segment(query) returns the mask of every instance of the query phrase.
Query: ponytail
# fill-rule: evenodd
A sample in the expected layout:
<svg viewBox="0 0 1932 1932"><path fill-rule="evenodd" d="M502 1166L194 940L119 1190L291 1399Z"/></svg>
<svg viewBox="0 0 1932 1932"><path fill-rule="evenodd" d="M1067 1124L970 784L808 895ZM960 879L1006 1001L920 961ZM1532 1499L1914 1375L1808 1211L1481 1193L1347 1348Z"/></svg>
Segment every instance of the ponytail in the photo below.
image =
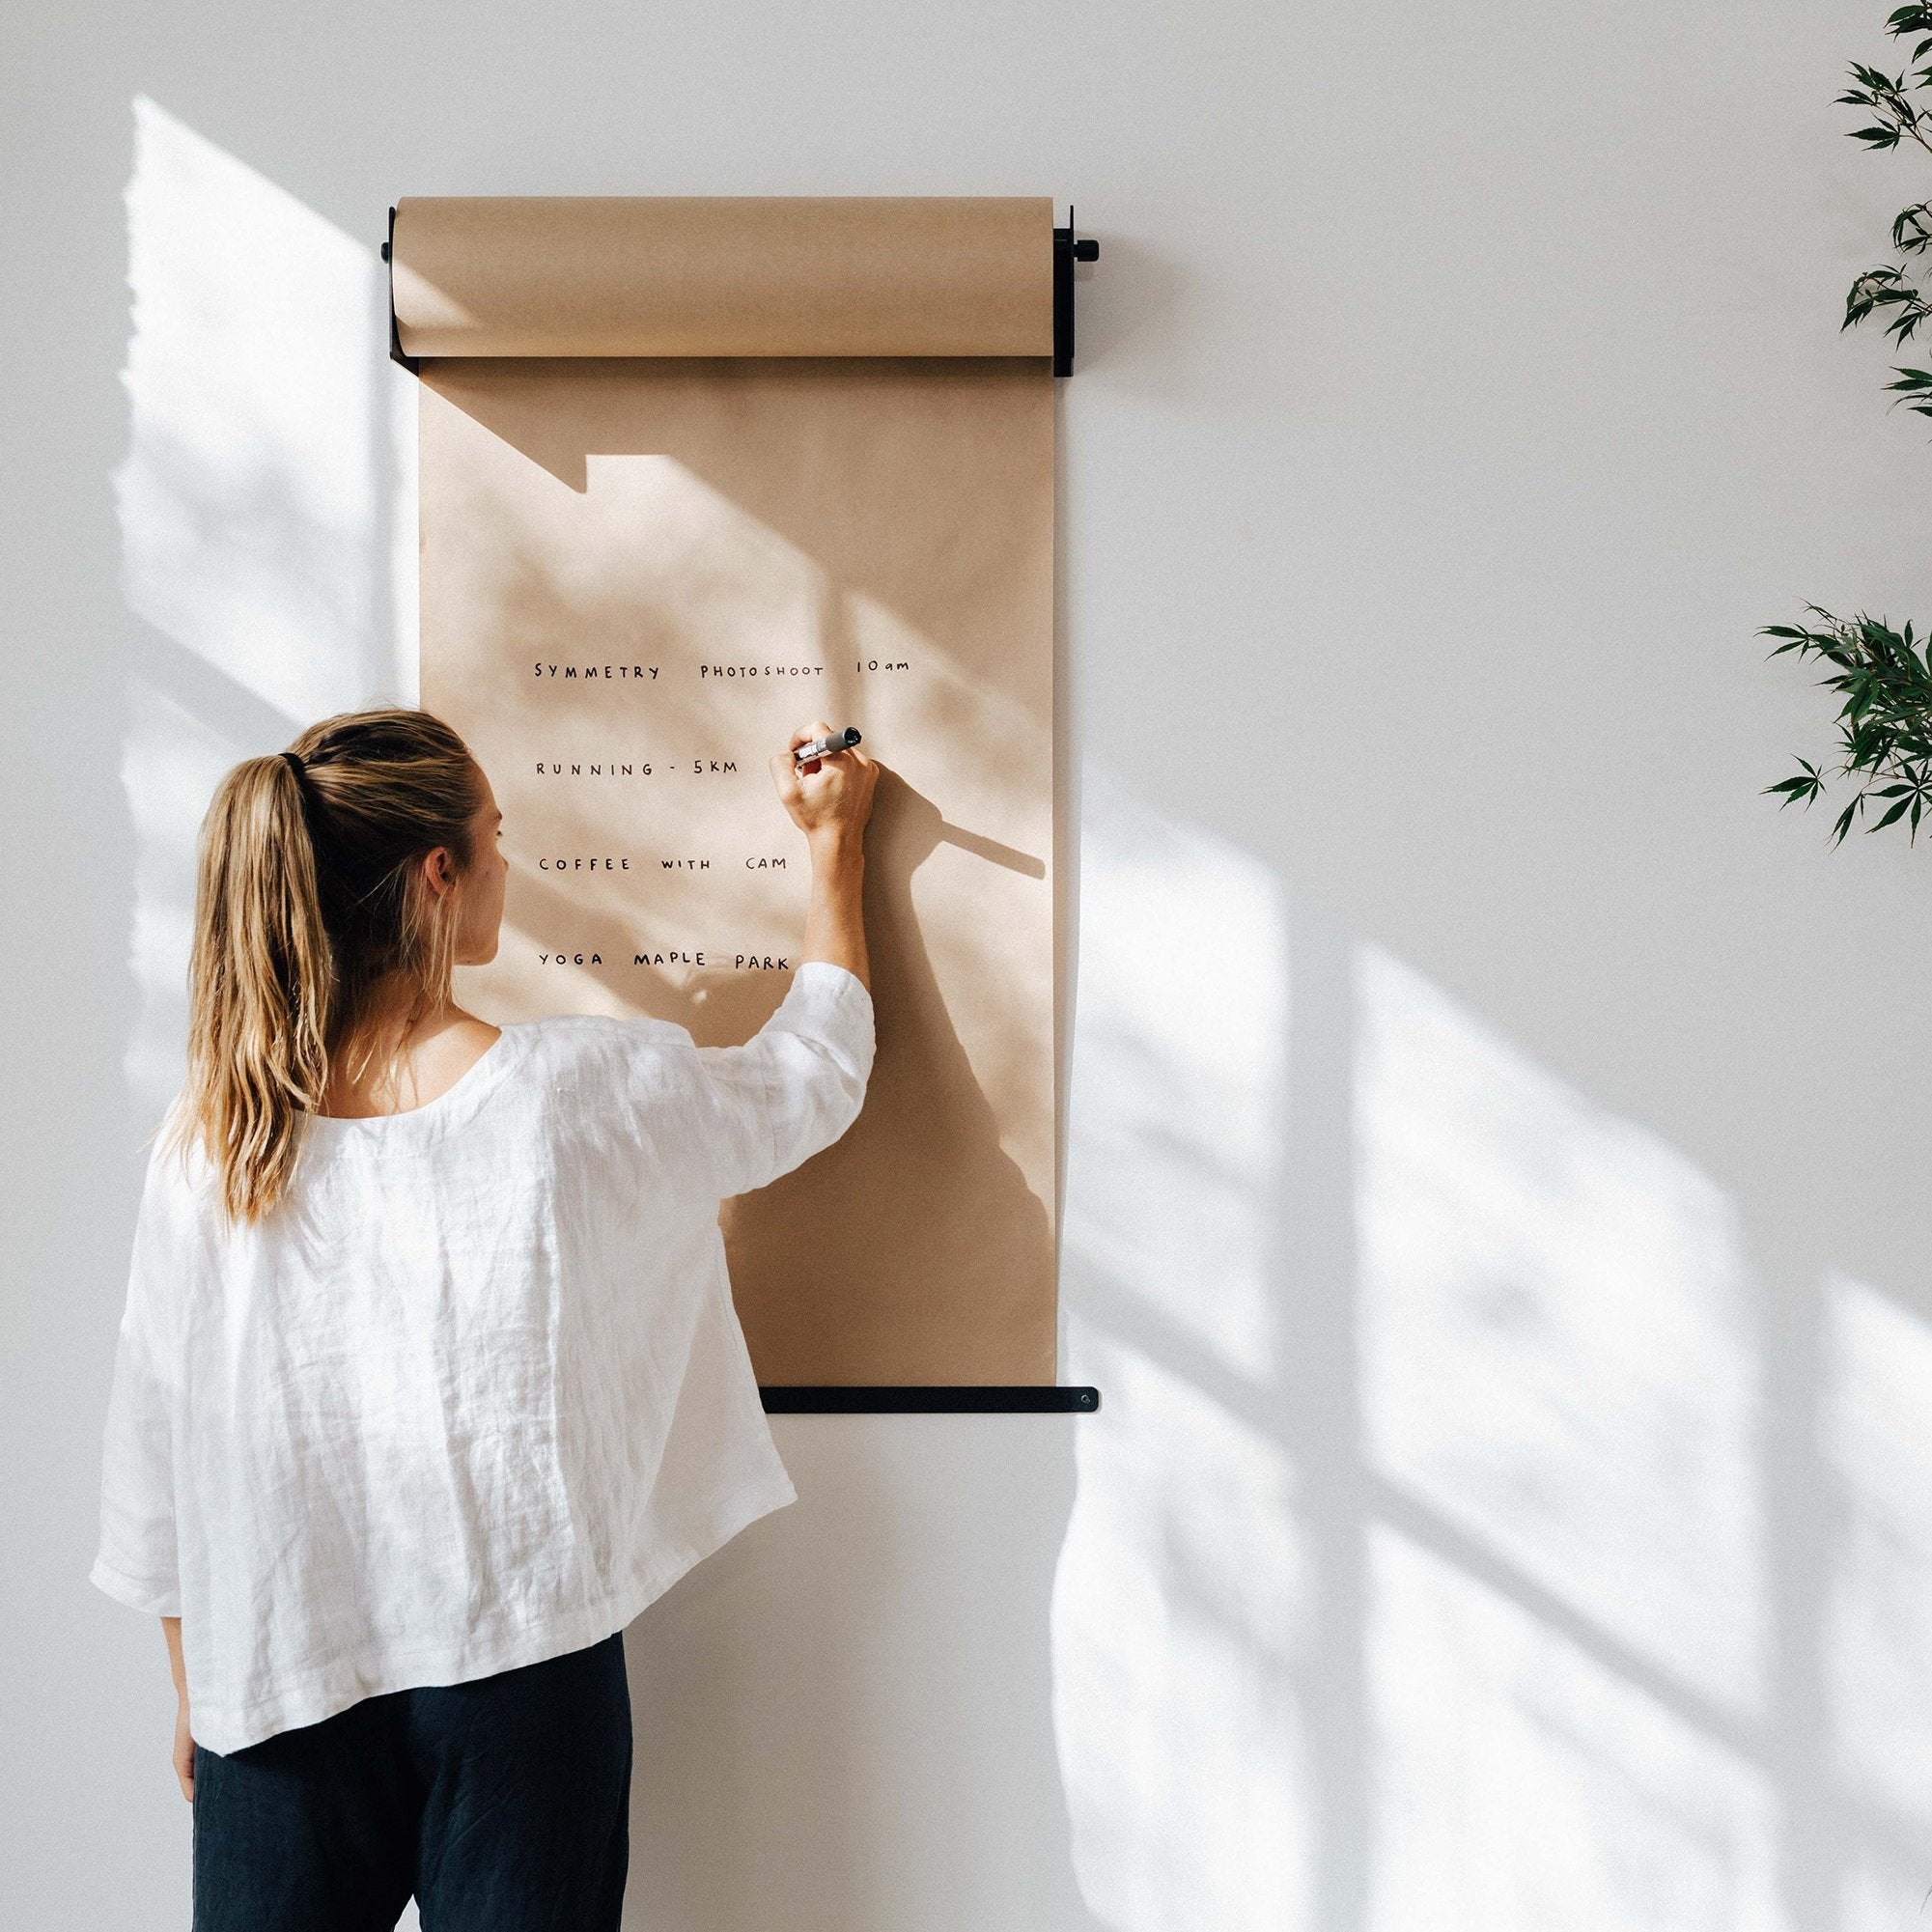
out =
<svg viewBox="0 0 1932 1932"><path fill-rule="evenodd" d="M451 994L456 894L429 905L416 861L438 846L451 849L461 874L469 865L468 827L481 795L477 770L458 734L424 713L390 711L344 715L309 729L287 753L242 761L217 788L201 833L189 987L188 1072L173 1133L201 1146L216 1172L223 1205L233 1221L257 1221L280 1200L294 1173L305 1116L321 1110L335 1058L353 1043L377 990L402 977L410 993L404 1029Z"/></svg>
<svg viewBox="0 0 1932 1932"><path fill-rule="evenodd" d="M282 1194L294 1165L301 1114L320 1107L327 1080L331 988L330 950L318 891L315 857L294 762L279 755L244 761L222 780L204 823L199 854L195 932L189 973L189 1081L183 1108L220 1178L224 1204L232 1220L254 1220Z"/></svg>

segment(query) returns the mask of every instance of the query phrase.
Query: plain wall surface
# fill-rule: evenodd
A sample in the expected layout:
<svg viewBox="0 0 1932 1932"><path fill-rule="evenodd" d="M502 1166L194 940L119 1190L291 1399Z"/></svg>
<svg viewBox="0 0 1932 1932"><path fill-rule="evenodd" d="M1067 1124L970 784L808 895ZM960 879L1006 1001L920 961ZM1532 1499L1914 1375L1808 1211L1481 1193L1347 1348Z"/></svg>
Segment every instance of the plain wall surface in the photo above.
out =
<svg viewBox="0 0 1932 1932"><path fill-rule="evenodd" d="M1926 426L1884 408L1887 345L1835 331L1844 288L1927 181L1922 159L1862 157L1831 101L1847 59L1892 60L1877 0L1375 9L1330 0L1108 6L141 6L16 0L0 21L1 449L6 1277L0 1369L0 1921L88 1932L185 1926L189 1819L166 1768L172 1704L156 1630L89 1589L99 1435L144 1137L176 1073L191 833L215 774L326 709L406 690L412 601L406 383L384 362L375 247L398 193L1053 193L1102 242L1062 402L1062 647L1082 901L1063 1264L1069 1376L1104 1386L1099 1418L787 1418L778 1433L802 1498L696 1573L631 1633L639 1756L630 1922L668 1932L1686 1927L1878 1928L1912 1923L1932 1875L1932 1299L1923 1251L1931 859L1891 835L1827 852L1825 815L1778 814L1758 789L1827 744L1828 702L1751 637L1804 602L1925 617Z"/></svg>

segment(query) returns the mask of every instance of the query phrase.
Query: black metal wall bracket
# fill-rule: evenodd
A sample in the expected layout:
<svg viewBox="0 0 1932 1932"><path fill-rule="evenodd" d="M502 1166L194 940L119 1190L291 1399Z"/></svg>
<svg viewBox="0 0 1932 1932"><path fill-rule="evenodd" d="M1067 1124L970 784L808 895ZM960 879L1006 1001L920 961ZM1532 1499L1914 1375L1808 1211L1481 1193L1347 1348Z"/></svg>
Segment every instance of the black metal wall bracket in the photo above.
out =
<svg viewBox="0 0 1932 1932"><path fill-rule="evenodd" d="M1094 261L1099 259L1100 243L1096 238L1078 238L1074 224L1074 210L1070 203L1068 225L1053 229L1053 376L1066 377L1072 374L1075 350L1075 263Z"/></svg>
<svg viewBox="0 0 1932 1932"><path fill-rule="evenodd" d="M1023 1413L1092 1414L1101 1408L1101 1392L1094 1386L1036 1385L1005 1386L762 1386L760 1392L767 1414L1001 1414Z"/></svg>

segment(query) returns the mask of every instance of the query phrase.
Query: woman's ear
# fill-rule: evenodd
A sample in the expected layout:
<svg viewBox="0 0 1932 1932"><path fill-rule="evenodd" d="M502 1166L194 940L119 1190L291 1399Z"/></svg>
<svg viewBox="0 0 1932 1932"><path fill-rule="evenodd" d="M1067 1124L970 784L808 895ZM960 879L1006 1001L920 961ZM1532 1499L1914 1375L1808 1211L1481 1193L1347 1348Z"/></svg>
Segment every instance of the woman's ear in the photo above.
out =
<svg viewBox="0 0 1932 1932"><path fill-rule="evenodd" d="M439 899L451 892L457 884L458 873L453 854L449 848L438 846L428 853L421 863L425 884L434 897Z"/></svg>

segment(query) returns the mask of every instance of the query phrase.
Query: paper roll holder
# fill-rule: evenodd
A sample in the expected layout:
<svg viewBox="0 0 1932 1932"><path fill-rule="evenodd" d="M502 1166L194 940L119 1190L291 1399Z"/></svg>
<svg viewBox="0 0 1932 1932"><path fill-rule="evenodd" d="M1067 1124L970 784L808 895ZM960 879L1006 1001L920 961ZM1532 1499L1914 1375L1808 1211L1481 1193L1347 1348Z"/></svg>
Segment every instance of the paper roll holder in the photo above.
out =
<svg viewBox="0 0 1932 1932"><path fill-rule="evenodd" d="M1052 373L1056 378L1072 375L1075 344L1075 264L1098 261L1101 247L1098 238L1078 237L1074 224L1074 211L1070 204L1068 224L1052 229L1052 310L1053 331ZM397 210L392 205L388 213L388 234L380 248L381 261L389 267L389 352L392 360L411 373L418 373L419 359L403 352L395 310L393 281L393 240Z"/></svg>
<svg viewBox="0 0 1932 1932"><path fill-rule="evenodd" d="M765 1385L759 1389L764 1409L770 1414L1094 1414L1102 1407L1100 1390L1090 1386L1028 1385L813 1386ZM1067 226L1053 228L1053 376L1062 378L1072 373L1075 322L1075 264L1098 260L1100 241L1077 237L1071 205ZM396 210L392 205L380 256L390 268L389 347L392 361L416 374L421 360L403 352L395 312L392 253Z"/></svg>
<svg viewBox="0 0 1932 1932"><path fill-rule="evenodd" d="M1075 263L1098 261L1101 243L1094 238L1078 238L1074 223L1074 210L1070 203L1068 224L1053 229L1053 376L1066 378L1072 374L1075 344Z"/></svg>

